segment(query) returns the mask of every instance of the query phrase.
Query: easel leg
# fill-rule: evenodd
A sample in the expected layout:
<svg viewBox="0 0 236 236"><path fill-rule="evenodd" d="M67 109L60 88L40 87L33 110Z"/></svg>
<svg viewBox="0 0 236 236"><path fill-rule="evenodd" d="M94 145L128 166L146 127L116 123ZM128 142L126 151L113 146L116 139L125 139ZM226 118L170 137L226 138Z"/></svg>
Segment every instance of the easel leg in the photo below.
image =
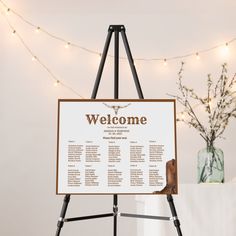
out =
<svg viewBox="0 0 236 236"><path fill-rule="evenodd" d="M178 218L177 214L173 200L173 199L172 195L167 195L167 199L169 203L170 208L172 215L173 221L177 231L178 235L178 236L182 236L182 233L180 227L180 222Z"/></svg>
<svg viewBox="0 0 236 236"><path fill-rule="evenodd" d="M57 230L55 236L59 236L61 231L61 227L62 228L64 224L64 220L67 209L70 199L70 195L66 194L68 195L65 195L63 205L61 210L60 217L57 224Z"/></svg>
<svg viewBox="0 0 236 236"><path fill-rule="evenodd" d="M113 32L110 26L108 32L108 33L105 44L103 52L101 56L101 59L98 71L95 82L93 90L91 97L93 99L95 99L97 95L98 88L100 83L101 77L104 67L108 51L112 35Z"/></svg>
<svg viewBox="0 0 236 236"><path fill-rule="evenodd" d="M114 44L114 99L118 99L119 97L119 31L115 31Z"/></svg>
<svg viewBox="0 0 236 236"><path fill-rule="evenodd" d="M138 77L137 72L135 67L134 62L129 45L127 37L125 32L125 28L122 28L121 33L121 34L125 48L127 55L131 70L134 80L137 92L140 99L144 99L144 98L141 87Z"/></svg>
<svg viewBox="0 0 236 236"><path fill-rule="evenodd" d="M115 193L115 195L113 195L113 206L114 220L113 235L113 236L117 236L117 221L118 205L118 197Z"/></svg>

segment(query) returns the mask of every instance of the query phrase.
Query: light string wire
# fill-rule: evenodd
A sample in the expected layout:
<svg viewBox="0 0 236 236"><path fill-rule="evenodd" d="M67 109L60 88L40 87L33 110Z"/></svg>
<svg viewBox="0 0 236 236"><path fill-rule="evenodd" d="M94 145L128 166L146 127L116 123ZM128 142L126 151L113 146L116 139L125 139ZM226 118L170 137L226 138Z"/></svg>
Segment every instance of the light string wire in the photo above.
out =
<svg viewBox="0 0 236 236"><path fill-rule="evenodd" d="M42 61L39 57L35 56L34 52L31 49L26 43L22 37L19 33L9 21L5 14L1 11L1 14L4 18L8 25L11 29L13 34L14 34L17 36L21 43L28 52L32 57L32 59L33 59L39 63L50 75L56 84L60 84L62 86L66 88L78 96L83 99L86 99L71 87L64 83L60 80L58 78ZM185 112L186 111L181 111L175 114L178 115L184 116ZM199 104L196 104L194 107L194 108L199 106ZM176 118L178 118L177 116Z"/></svg>
<svg viewBox="0 0 236 236"><path fill-rule="evenodd" d="M55 85L59 85L59 84L71 91L71 92L75 94L81 98L83 99L85 98L81 95L75 90L70 86L63 82L50 70L48 66L45 65L45 64L39 57L35 56L35 54L32 50L26 43L23 38L10 22L4 13L1 10L1 14L3 18L4 18L8 25L11 29L13 34L16 35L23 46L28 52L32 57L32 60L34 60L38 62L50 75L54 81L55 83Z"/></svg>
<svg viewBox="0 0 236 236"><path fill-rule="evenodd" d="M71 87L64 83L60 80L58 78L42 61L39 57L35 56L35 55L28 45L26 43L22 37L19 33L13 26L9 21L5 14L1 11L1 14L4 18L8 25L11 29L13 34L15 34L18 38L24 47L36 62L37 60L39 64L49 73L56 84L59 84L64 87L71 91L73 93L80 97L80 98L84 99L86 99ZM175 114L178 116L182 116L181 117L185 116L185 111L181 111ZM193 106L195 107L194 108L198 107L201 104L197 104ZM178 117L176 117L177 119L177 123L178 121ZM181 121L180 119L179 123Z"/></svg>
<svg viewBox="0 0 236 236"><path fill-rule="evenodd" d="M28 20L22 15L18 13L18 12L11 8L2 0L0 0L1 4L5 7L7 12L11 12L24 22L37 30L41 31L49 36L66 44L66 45L78 48L92 54L95 54L101 56L101 52L96 51L72 42L61 37L57 36L43 28L35 24ZM164 62L165 65L167 61L182 59L183 59L194 56L199 57L200 54L206 53L214 50L223 46L227 46L228 48L229 44L231 44L236 41L236 37L235 37L224 43L218 44L214 46L204 49L198 50L194 52L191 52L186 54L168 57L152 58L134 58L135 61L159 61ZM118 57L121 59L127 59L127 57ZM108 54L109 57L115 57L112 55Z"/></svg>
<svg viewBox="0 0 236 236"><path fill-rule="evenodd" d="M52 33L51 33L45 29L33 23L28 20L22 15L17 12L13 9L9 7L6 3L1 0L0 1L2 4L6 9L6 11L11 12L17 16L20 19L24 22L37 30L38 30L44 33L50 37L67 44L71 46L76 47L85 51L89 53L95 54L100 56L101 54L100 52L93 50L90 49L79 45L70 41L66 40L61 37L57 36Z"/></svg>
<svg viewBox="0 0 236 236"><path fill-rule="evenodd" d="M32 60L38 61L41 66L50 74L56 85L60 84L61 85L69 90L73 93L80 97L80 98L85 99L84 97L71 87L60 80L58 78L49 68L49 67L44 64L41 59L40 60L26 43L23 38L15 28L10 22L6 15L2 10L1 13L8 25L11 29L14 35L15 34L16 35L24 47L32 57ZM228 46L228 45L236 40L236 38L233 38L225 44L223 44L209 48L210 49L201 50L196 54L211 51L224 45ZM53 35L45 30L43 30L39 27L37 27L50 36L58 40L68 43L69 42L61 38ZM26 20L20 15L12 10L10 10L14 13L24 21L28 24L34 27L36 27L35 25L30 22ZM85 48L82 47L78 45L74 45L89 52L101 55L101 54L95 51ZM188 57L193 55L197 55L195 54L191 53L193 54L187 54L183 56L176 57L172 57L171 59L176 59ZM181 111L176 114L177 115L185 116L185 111ZM8 11L9 10L11 9L6 7L8 6L1 0L0 1ZM167 59L144 59L145 60L150 60L148 61L157 60L162 60L167 61ZM196 104L195 103L194 108L198 107L201 104ZM127 59L124 57L120 58L123 59ZM71 44L69 45L73 45L75 44ZM112 55L109 56L113 57ZM140 59L135 59L138 60Z"/></svg>

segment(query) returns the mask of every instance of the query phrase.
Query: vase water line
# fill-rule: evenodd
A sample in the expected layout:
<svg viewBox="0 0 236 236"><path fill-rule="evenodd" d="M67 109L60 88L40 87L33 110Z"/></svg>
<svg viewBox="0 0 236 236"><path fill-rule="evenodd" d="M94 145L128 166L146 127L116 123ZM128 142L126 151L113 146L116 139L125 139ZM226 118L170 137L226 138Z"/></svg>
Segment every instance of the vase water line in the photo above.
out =
<svg viewBox="0 0 236 236"><path fill-rule="evenodd" d="M198 152L198 183L224 183L224 155L222 150L213 146L207 146L206 148L202 149Z"/></svg>

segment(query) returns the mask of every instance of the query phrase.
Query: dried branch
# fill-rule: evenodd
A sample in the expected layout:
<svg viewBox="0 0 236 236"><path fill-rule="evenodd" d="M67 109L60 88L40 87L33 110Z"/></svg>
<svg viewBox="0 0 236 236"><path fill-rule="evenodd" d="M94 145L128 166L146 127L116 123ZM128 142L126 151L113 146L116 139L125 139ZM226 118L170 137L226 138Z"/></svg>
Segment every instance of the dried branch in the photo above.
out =
<svg viewBox="0 0 236 236"><path fill-rule="evenodd" d="M183 77L184 66L184 62L182 62L181 67L178 73L178 81L177 79L178 90L180 91L180 95L175 95L167 94L176 99L184 108L184 113L186 116L178 120L199 131L201 136L207 143L207 145L212 145L216 138L221 138L229 122L230 118L236 118L236 91L233 90L233 88L236 83L236 73L230 80L227 74L227 63L223 64L221 72L219 79L215 83L210 74L208 75L207 82L207 95L204 97L199 96L193 89L185 86L182 81ZM207 119L208 121L205 127L202 122L199 118L194 109L195 109L190 100L193 100L195 103L198 102L199 106L203 106L207 114ZM214 107L213 102L215 105Z"/></svg>

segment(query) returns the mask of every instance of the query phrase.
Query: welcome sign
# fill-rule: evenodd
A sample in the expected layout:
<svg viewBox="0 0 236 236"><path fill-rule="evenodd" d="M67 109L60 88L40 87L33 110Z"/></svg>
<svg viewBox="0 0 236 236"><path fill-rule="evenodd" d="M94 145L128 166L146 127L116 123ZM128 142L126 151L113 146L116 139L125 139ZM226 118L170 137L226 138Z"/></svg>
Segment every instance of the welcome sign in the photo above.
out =
<svg viewBox="0 0 236 236"><path fill-rule="evenodd" d="M57 194L162 194L177 194L176 132L175 113L175 100L171 99L161 100L154 99L150 100L125 100L121 99L117 100L100 99L92 100L65 100L63 99L58 101L58 134L57 157Z"/></svg>

